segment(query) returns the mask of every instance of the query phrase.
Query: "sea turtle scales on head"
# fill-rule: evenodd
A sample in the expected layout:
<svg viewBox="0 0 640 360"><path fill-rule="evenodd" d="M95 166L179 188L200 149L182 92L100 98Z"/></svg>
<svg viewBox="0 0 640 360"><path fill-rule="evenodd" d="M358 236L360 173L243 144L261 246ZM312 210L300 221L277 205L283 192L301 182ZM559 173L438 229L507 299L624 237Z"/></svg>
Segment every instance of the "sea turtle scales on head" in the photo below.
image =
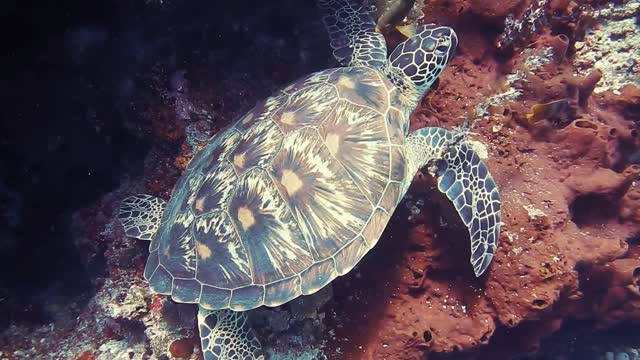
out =
<svg viewBox="0 0 640 360"><path fill-rule="evenodd" d="M405 194L415 173L427 164L437 168L438 187L453 203L465 225L469 228L471 243L471 263L477 276L486 270L495 252L500 227L500 201L496 186L485 165L466 143L463 131L450 132L441 128L424 128L408 134L409 114L449 61L457 44L456 34L451 28L432 25L419 25L415 35L399 45L388 58L384 37L374 31L375 23L366 10L345 0L318 0L335 55L344 67L321 71L298 80L259 104L225 131L218 134L194 157L176 185L168 202L146 195L131 196L123 201L119 216L127 235L152 241L144 275L154 292L169 295L177 302L199 304L198 322L205 359L257 359L263 357L260 342L253 336L243 312L263 305L278 306L300 296L314 293L337 277L350 271L377 242L394 210Z"/></svg>

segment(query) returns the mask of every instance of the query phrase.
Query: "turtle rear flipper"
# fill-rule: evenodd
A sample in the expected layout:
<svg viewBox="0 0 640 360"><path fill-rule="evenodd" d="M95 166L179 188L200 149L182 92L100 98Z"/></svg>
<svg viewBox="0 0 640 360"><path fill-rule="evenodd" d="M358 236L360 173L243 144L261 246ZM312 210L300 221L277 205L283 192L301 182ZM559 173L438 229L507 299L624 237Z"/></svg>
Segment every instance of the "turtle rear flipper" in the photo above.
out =
<svg viewBox="0 0 640 360"><path fill-rule="evenodd" d="M167 202L162 199L144 194L127 197L122 202L119 211L118 218L124 228L126 235L132 237L143 240L151 240L159 227L164 210Z"/></svg>
<svg viewBox="0 0 640 360"><path fill-rule="evenodd" d="M238 312L230 310L208 310L200 307L198 314L198 325L200 333L202 350L205 360L264 360L261 344L254 334L249 324L245 312Z"/></svg>
<svg viewBox="0 0 640 360"><path fill-rule="evenodd" d="M375 31L376 24L370 11L362 6L353 4L350 0L318 0L318 6L322 15L322 20L329 35L330 43L335 58L344 66L368 66L379 70L387 63L387 49L384 35Z"/></svg>

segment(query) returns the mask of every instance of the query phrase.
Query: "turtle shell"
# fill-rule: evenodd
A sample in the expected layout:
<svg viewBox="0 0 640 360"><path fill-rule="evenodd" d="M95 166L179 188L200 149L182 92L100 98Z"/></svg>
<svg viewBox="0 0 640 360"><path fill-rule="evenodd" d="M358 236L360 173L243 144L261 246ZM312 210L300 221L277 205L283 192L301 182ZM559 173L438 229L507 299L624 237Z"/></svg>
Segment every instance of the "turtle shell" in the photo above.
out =
<svg viewBox="0 0 640 360"><path fill-rule="evenodd" d="M145 275L155 293L170 294L177 302L198 303L208 309L248 310L262 305L277 306L301 295L314 293L336 277L348 273L376 243L405 190L408 177L404 146L408 120L401 111L391 105L394 88L386 78L373 69L362 66L324 70L297 81L258 105L227 130L213 138L192 160L176 185L155 238L151 242Z"/></svg>

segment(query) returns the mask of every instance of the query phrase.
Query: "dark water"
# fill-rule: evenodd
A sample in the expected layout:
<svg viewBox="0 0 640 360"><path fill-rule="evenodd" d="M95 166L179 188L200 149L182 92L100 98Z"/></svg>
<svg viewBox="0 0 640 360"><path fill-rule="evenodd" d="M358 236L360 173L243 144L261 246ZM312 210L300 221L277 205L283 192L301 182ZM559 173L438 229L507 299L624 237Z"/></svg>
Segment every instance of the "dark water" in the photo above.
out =
<svg viewBox="0 0 640 360"><path fill-rule="evenodd" d="M151 88L154 66L160 64L169 72L185 70L188 81L197 81L190 70L209 66L214 74L232 71L242 75L247 87L256 82L252 102L269 94L271 90L260 80L273 76L276 65L286 69L280 81L286 81L325 65L329 57L324 49L320 57L305 56L301 62L301 51L310 54L315 44L308 39L296 37L295 31L306 26L302 19L318 19L313 2L306 6L295 1L262 2L258 1L220 2L213 6L207 1L172 2L112 1L95 3L82 1L45 2L33 1L10 1L3 6L2 20L4 52L2 98L2 121L0 128L0 318L3 327L7 320L42 322L47 320L41 308L45 298L72 297L89 292L93 280L105 272L99 261L88 269L82 262L71 233L71 214L80 208L86 207L117 187L126 175L141 174L143 161L152 141L150 121L145 112L157 105L159 94ZM232 91L209 98L214 108L225 114L245 111L240 100ZM175 144L167 144L169 154L178 152ZM265 54L258 63L255 57Z"/></svg>
<svg viewBox="0 0 640 360"><path fill-rule="evenodd" d="M122 82L137 70L132 50L114 38L124 30L119 18L120 13L127 13L113 3L91 4L84 2L51 3L11 1L2 13L3 41L6 45L2 93L3 97L1 135L0 185L3 220L0 224L0 281L3 321L9 319L41 321L41 305L48 296L73 296L88 291L92 276L81 264L70 235L70 216L73 211L89 204L116 186L126 168L139 164L148 146L123 128L123 114L114 104L123 103L130 94L123 93Z"/></svg>

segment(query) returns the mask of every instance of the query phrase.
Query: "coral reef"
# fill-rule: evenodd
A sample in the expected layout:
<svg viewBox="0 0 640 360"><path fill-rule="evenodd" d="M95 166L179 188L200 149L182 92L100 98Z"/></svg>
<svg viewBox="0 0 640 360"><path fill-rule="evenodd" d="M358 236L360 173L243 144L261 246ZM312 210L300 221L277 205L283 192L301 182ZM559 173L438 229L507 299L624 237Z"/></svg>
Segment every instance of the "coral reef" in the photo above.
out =
<svg viewBox="0 0 640 360"><path fill-rule="evenodd" d="M379 243L353 271L312 296L300 298L278 308L259 308L249 315L270 359L323 359L507 358L521 354L570 357L581 351L603 359L637 358L638 339L625 338L625 342L597 342L608 329L640 324L640 96L637 51L622 52L638 47L637 1L621 1L614 6L596 1L491 1L439 0L418 3L425 21L454 25L460 41L458 54L412 116L412 129L428 126L453 127L472 120L472 143L488 164L501 191L504 223L497 255L487 274L476 279L468 263L468 235L450 203L434 189L434 178L418 174L403 205L399 207ZM126 238L114 215L120 199L139 191L167 198L176 180L200 144L250 108L254 102L301 75L327 67L330 56L316 12L309 7L278 0L251 17L239 10L211 31L205 16L145 48L144 75L137 75L146 89L143 100L124 97L119 106L126 115L123 127L136 139L151 144L142 161L130 163L130 173L116 186L73 212L69 237L85 272L91 275L91 287L80 297L49 297L46 320L36 324L12 320L0 335L0 359L200 359L194 307L151 293L142 278L148 243ZM67 35L75 62L91 55L92 45L106 41L106 31L91 29ZM14 189L0 181L3 217L9 224L19 220L25 202ZM564 99L569 104L558 113L534 123L526 118L532 106ZM167 18L184 11L179 5L151 4ZM10 310L20 308L7 291L0 288L0 304ZM573 342L575 352L560 350L578 330L583 345ZM2 236L0 250L19 246L12 236ZM290 22L284 30L276 22L262 23L277 14ZM131 81L118 82L124 93L133 94ZM142 31L131 38L144 44ZM279 14L285 7L296 17Z"/></svg>
<svg viewBox="0 0 640 360"><path fill-rule="evenodd" d="M516 357L517 360L568 359L599 360L614 359L631 359L638 358L638 354L640 345L640 339L638 335L637 327L630 327L627 325L616 327L605 332L601 331L594 332L590 329L584 327L584 324L578 321L569 324L565 330L551 336L543 341L543 349L535 354L530 354Z"/></svg>
<svg viewBox="0 0 640 360"><path fill-rule="evenodd" d="M640 3L633 1L626 1L619 4L609 3L604 7L591 10L588 15L597 21L596 27L588 30L583 39L575 43L576 54L574 62L579 74L585 75L595 68L600 69L604 74L603 78L593 91L599 93L611 90L619 94L620 89L627 84L632 84L638 87L640 83L637 76L640 71L640 55L636 49L640 43L640 31L637 24L637 19L640 14Z"/></svg>
<svg viewBox="0 0 640 360"><path fill-rule="evenodd" d="M460 117L474 119L475 139L485 144L489 152L488 161L502 192L504 229L499 252L486 279L472 279L465 265L464 233L445 203L433 197L433 183L414 183L409 194L428 198L427 205L406 225L407 214L397 215L384 237L394 245L379 244L359 268L376 279L356 287L366 289L367 308L348 307L347 318L340 317L337 344L346 358L419 358L425 354L475 354L481 358L491 356L502 358L539 349L542 339L562 329L567 320L578 319L594 330L609 328L627 320L638 320L636 281L628 276L598 274L637 261L637 239L640 229L635 202L638 185L638 168L629 160L640 144L638 136L634 80L627 79L624 92L594 91L606 75L604 69L581 72L574 64L576 38L581 37L579 25L589 14L571 8L562 11L576 17L537 16L547 4L533 3L522 13L528 28L505 22L514 48L510 53L495 42L505 36L469 31L461 24L459 54L441 78L438 89L425 97L422 108L416 109L411 127L460 125ZM532 105L565 98L570 106L557 118L530 125L525 116ZM425 7L426 18L444 15L437 3ZM478 15L463 2L448 7ZM489 11L485 22L496 21ZM353 336L366 330L368 335ZM602 288L591 288L597 282ZM380 315L369 319L372 312Z"/></svg>

